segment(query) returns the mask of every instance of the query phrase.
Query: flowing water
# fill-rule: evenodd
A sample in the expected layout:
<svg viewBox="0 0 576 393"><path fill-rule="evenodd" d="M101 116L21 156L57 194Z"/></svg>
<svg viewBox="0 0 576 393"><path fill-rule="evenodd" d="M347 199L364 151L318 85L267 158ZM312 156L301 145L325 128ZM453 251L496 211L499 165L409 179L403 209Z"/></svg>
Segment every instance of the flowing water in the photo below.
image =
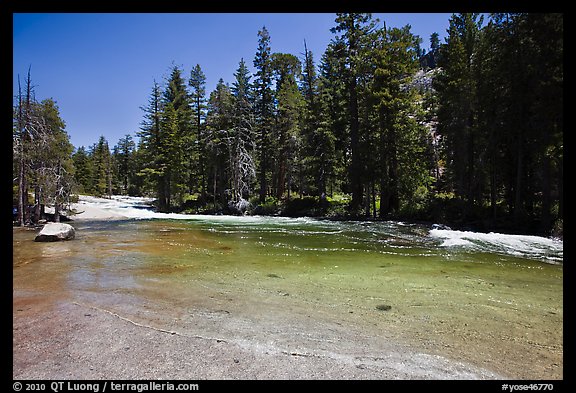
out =
<svg viewBox="0 0 576 393"><path fill-rule="evenodd" d="M338 342L338 334L329 337L321 333L322 325L357 332L370 341L399 342L421 353L440 356L491 371L504 378L563 379L563 241L537 237L455 231L399 222L356 222L328 221L305 218L164 215L138 208L132 200L118 200L99 204L128 218L111 221L83 220L72 222L77 231L76 240L57 243L33 243L34 231L14 230L13 273L14 285L20 292L61 298L111 311L126 318L167 330L193 333L209 327L221 337L254 348L289 347L294 336L300 335L303 341ZM301 329L303 322L318 329Z"/></svg>

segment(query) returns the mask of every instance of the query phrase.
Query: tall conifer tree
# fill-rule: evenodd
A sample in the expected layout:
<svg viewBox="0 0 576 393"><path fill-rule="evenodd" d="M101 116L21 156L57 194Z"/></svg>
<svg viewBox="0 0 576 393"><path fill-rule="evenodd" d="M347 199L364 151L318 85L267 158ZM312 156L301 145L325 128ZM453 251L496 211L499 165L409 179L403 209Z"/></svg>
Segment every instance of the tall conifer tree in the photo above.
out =
<svg viewBox="0 0 576 393"><path fill-rule="evenodd" d="M193 119L196 143L195 145L197 150L195 154L190 156L190 168L194 170L194 161L196 161L196 170L191 171L189 184L192 190L193 185L194 172L200 179L200 193L204 199L206 192L206 170L205 166L206 156L206 147L205 149L206 138L204 134L205 126L204 122L206 114L206 93L205 89L206 81L206 77L199 64L192 69L189 84L192 89L191 96L191 102L194 118Z"/></svg>
<svg viewBox="0 0 576 393"><path fill-rule="evenodd" d="M259 38L257 51L253 62L256 70L254 85L254 95L255 101L254 106L256 129L258 136L259 176L260 188L259 192L260 202L264 202L268 191L268 176L271 166L271 159L270 154L275 148L272 143L271 133L274 120L274 107L272 85L272 74L270 36L265 26L258 33Z"/></svg>

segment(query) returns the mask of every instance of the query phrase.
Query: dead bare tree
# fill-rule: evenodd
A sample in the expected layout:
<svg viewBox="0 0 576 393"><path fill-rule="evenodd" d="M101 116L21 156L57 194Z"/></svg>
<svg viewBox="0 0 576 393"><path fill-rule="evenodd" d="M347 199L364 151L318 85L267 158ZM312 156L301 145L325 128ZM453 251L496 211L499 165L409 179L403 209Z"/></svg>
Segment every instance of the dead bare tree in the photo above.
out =
<svg viewBox="0 0 576 393"><path fill-rule="evenodd" d="M251 182L256 176L256 166L252 154L255 148L252 136L251 124L248 122L245 123L229 131L226 139L229 153L229 161L232 179L232 199L229 204L230 207L241 213L245 213L249 206L249 202L244 198L249 195Z"/></svg>
<svg viewBox="0 0 576 393"><path fill-rule="evenodd" d="M71 160L72 146L67 135L64 130L64 123L60 118L57 106L51 98L38 103L33 96L33 87L31 82L29 69L26 84L26 91L23 95L18 77L19 86L16 106L14 110L13 143L13 150L17 175L13 181L18 181L18 207L17 224L21 226L39 221L45 204L54 205L56 211L55 219L59 220L59 216L62 206L69 202L72 185ZM29 186L34 190L34 210L33 214L28 208Z"/></svg>
<svg viewBox="0 0 576 393"><path fill-rule="evenodd" d="M28 209L28 179L31 168L31 161L30 157L33 143L45 132L45 123L37 115L35 109L34 88L31 81L29 67L26 83L26 91L23 95L20 83L20 78L18 75L18 94L17 98L18 102L14 115L15 119L15 126L13 134L13 148L14 156L17 160L18 176L18 206L17 221L19 226L23 226L30 221L30 215Z"/></svg>

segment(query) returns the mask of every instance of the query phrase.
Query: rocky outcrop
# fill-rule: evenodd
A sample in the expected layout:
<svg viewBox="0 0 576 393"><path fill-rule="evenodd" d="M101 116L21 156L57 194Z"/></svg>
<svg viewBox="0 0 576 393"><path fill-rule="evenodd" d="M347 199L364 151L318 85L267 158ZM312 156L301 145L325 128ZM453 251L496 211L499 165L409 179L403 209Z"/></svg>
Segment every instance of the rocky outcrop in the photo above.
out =
<svg viewBox="0 0 576 393"><path fill-rule="evenodd" d="M63 223L47 223L40 231L35 238L35 242L49 242L74 239L75 235L75 229L71 225Z"/></svg>
<svg viewBox="0 0 576 393"><path fill-rule="evenodd" d="M421 93L434 91L433 82L434 78L436 78L442 69L438 67L427 71L421 70L417 71L409 80L404 86L404 88L414 88L421 92Z"/></svg>

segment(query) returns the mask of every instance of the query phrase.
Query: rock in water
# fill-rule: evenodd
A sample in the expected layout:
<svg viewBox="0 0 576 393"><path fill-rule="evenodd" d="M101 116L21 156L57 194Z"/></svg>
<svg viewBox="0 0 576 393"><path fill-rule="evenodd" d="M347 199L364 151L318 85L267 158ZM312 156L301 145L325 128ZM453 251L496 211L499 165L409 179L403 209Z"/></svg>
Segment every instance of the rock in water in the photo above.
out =
<svg viewBox="0 0 576 393"><path fill-rule="evenodd" d="M64 240L69 240L74 239L75 235L75 229L71 225L63 223L47 223L40 231L35 238L35 242L48 242Z"/></svg>
<svg viewBox="0 0 576 393"><path fill-rule="evenodd" d="M242 198L237 202L233 201L229 201L228 206L232 213L234 214L245 215L247 211L250 206L250 202Z"/></svg>

